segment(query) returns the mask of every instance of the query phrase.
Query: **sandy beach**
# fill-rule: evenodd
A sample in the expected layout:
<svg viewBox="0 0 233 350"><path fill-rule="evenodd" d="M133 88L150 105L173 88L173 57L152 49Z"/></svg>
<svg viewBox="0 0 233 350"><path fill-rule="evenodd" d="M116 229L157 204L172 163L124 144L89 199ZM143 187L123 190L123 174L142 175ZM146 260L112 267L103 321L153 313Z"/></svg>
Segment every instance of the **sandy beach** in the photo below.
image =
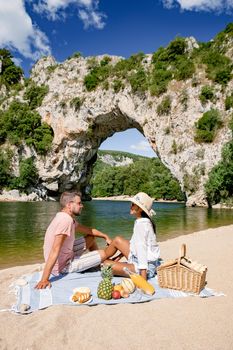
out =
<svg viewBox="0 0 233 350"><path fill-rule="evenodd" d="M233 245L233 225L212 229L210 229L169 240L161 243L162 259L177 258L181 243L187 243L187 255L193 259L208 266L207 281L207 286L219 292L223 292L225 296L203 299L196 297L157 300L143 304L101 305L90 307L55 306L27 315L18 315L8 312L0 312L0 349L4 350L21 349L27 350L54 349L104 350L155 349L174 350L178 349L231 350L233 342L233 295L232 291L233 271L232 267ZM8 293L10 284L22 275L39 270L40 264L35 265L16 267L0 271L1 288L0 293L0 309L7 309L15 302L15 296Z"/></svg>

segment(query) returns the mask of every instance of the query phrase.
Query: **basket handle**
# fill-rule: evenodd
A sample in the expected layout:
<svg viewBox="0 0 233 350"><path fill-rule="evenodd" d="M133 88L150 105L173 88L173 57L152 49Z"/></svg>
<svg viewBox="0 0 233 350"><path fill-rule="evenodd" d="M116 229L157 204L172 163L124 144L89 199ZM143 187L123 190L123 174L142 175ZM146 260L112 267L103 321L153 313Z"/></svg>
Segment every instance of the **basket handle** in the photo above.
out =
<svg viewBox="0 0 233 350"><path fill-rule="evenodd" d="M181 262L181 259L185 257L186 253L186 245L184 244L182 244L180 248L180 251L178 261L179 266Z"/></svg>

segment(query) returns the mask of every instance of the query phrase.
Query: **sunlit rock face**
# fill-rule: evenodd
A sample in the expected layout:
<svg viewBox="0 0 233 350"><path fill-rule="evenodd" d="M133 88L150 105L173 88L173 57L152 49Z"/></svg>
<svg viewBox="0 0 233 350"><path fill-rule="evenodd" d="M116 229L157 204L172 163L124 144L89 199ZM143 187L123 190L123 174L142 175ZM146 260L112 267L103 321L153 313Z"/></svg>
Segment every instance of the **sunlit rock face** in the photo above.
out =
<svg viewBox="0 0 233 350"><path fill-rule="evenodd" d="M49 92L45 97L41 106L38 110L43 120L51 126L54 132L54 138L52 149L46 157L37 157L37 164L42 185L52 193L56 193L71 189L86 190L92 173L92 168L97 156L97 151L103 141L117 132L135 128L144 135L155 152L178 180L186 193L188 205L206 206L207 204L204 192L204 184L208 178L208 173L220 159L222 146L230 139L231 135L226 122L218 132L214 142L209 144L199 144L194 141L195 123L201 117L203 113L212 107L218 109L222 114L222 119L227 119L227 113L224 106L224 100L228 91L232 91L232 81L228 86L226 91L222 93L221 86L215 85L216 99L214 105L210 101L203 107L199 99L202 86L210 84L202 70L198 71L196 77L200 83L194 87L191 80L170 82L167 93L159 97L151 96L149 92L142 94L133 94L130 85L126 85L120 92L115 93L111 86L107 91L100 87L92 92L87 92L83 81L88 72L88 58L79 57L70 59L59 65L52 57L40 59L32 70L31 78L39 85L44 84L49 86ZM171 112L167 115L158 115L157 107L165 96L169 95L171 99ZM75 108L72 102L74 98L79 98L81 102L79 106ZM185 107L182 98L185 91L188 96ZM112 57L111 64L115 64L121 57ZM151 59L151 55L146 55L145 66ZM191 40L190 49L196 44ZM99 61L104 57L100 56L95 58Z"/></svg>

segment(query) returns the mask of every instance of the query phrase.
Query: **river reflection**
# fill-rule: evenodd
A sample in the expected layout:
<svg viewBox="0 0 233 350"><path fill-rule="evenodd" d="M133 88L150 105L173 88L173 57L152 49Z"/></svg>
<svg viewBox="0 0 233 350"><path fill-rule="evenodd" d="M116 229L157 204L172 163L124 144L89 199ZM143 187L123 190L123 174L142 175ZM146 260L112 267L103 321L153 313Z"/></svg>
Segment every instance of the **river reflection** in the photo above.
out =
<svg viewBox="0 0 233 350"><path fill-rule="evenodd" d="M0 203L0 268L41 261L43 260L42 250L44 234L48 225L60 207L57 202L15 203L7 203ZM155 218L157 229L157 236L159 241L212 227L216 227L233 223L232 210L222 209L192 208L186 208L182 203L155 203L153 207L157 214ZM129 214L130 203L123 201L92 201L86 202L82 214L78 219L82 223L88 226L95 227L113 237L118 234L122 235L127 238L131 237L134 220ZM103 241L99 240L100 246L103 246Z"/></svg>

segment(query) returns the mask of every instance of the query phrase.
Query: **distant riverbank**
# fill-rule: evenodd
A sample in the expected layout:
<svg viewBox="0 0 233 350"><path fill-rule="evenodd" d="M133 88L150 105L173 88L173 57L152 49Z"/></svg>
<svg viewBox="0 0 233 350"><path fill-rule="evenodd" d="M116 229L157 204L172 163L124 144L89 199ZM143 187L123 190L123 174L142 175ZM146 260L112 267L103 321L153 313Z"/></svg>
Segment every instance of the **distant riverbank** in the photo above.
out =
<svg viewBox="0 0 233 350"><path fill-rule="evenodd" d="M20 191L18 190L11 190L9 191L3 190L0 195L0 202L27 202L38 201L42 201L42 199L34 192L33 192L28 195L24 193L20 193Z"/></svg>
<svg viewBox="0 0 233 350"><path fill-rule="evenodd" d="M120 196L101 197L96 197L91 199L94 200L101 200L118 201L130 201L130 200L133 196L124 195L120 195ZM160 200L155 200L154 202L177 203L183 203L185 202L174 200L168 200L158 199Z"/></svg>
<svg viewBox="0 0 233 350"><path fill-rule="evenodd" d="M2 190L0 194L0 202L28 202L55 201L57 200L52 197L49 197L47 196L45 191L43 190L39 192L39 194L35 192L32 192L28 194L23 193L16 189L15 189L7 191L8 190Z"/></svg>
<svg viewBox="0 0 233 350"><path fill-rule="evenodd" d="M43 201L45 200L40 197L34 192L33 192L28 195L21 193L18 190L14 190L6 191L4 189L0 195L0 202L32 202ZM91 198L92 200L111 201L130 201L130 199L134 196L122 195L118 195L120 196L99 197ZM221 203L219 203L212 206L213 209L233 209L233 206L225 205ZM154 200L155 203L186 203L183 201L171 200L157 199L159 200ZM50 197L45 201L57 201L57 199L55 199L51 197Z"/></svg>
<svg viewBox="0 0 233 350"><path fill-rule="evenodd" d="M120 196L99 197L92 198L92 200L97 200L118 201L130 201L130 200L133 196L124 195L120 195ZM221 203L219 203L212 206L213 209L233 209L233 206L228 205ZM159 200L154 200L155 203L185 203L185 201L170 200L158 199Z"/></svg>
<svg viewBox="0 0 233 350"><path fill-rule="evenodd" d="M103 197L96 197L91 199L94 200L109 200L124 201L130 201L130 197L131 198L133 197L126 195L119 195L121 196L117 196Z"/></svg>
<svg viewBox="0 0 233 350"><path fill-rule="evenodd" d="M0 202L23 202L38 201L42 201L43 199L39 197L36 193L32 192L31 194L27 195L16 190L6 191L4 189L0 195ZM130 201L130 199L134 196L123 195L119 195L119 196L99 197L93 198L92 196L92 200L100 200L119 201ZM155 202L173 202L175 203L179 201L175 200L168 200L158 199L160 200L155 200ZM53 198L49 198L49 201L57 201ZM181 203L185 203L183 202L178 202Z"/></svg>

